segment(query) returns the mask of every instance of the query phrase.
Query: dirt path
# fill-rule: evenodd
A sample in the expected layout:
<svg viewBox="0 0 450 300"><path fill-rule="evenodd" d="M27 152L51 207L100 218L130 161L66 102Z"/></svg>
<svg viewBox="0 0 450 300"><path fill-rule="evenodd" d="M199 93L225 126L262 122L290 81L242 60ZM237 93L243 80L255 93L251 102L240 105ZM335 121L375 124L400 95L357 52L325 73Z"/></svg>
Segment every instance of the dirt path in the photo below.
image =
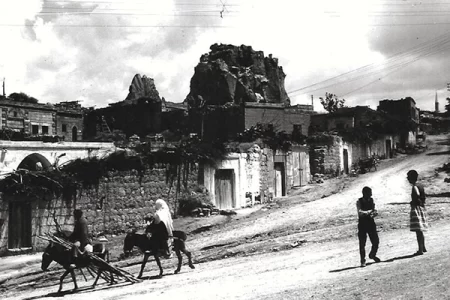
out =
<svg viewBox="0 0 450 300"><path fill-rule="evenodd" d="M449 145L444 137L432 137L434 143L426 153L383 161L381 170L350 179L333 180L307 193L281 200L278 208L256 212L199 234L189 243L200 263L194 271L183 267L181 274L175 275L168 274L161 279L147 280L137 284L111 287L104 285L74 294L65 294L64 299L175 299L181 296L185 299L446 299L450 293L448 285L450 250L448 239L450 235L450 199L448 195L449 184L443 182L444 175L434 171L448 161ZM373 195L380 215L377 219L380 233L380 256L382 263L369 265L365 268L359 268L358 242L356 236L356 199L360 197L362 188L367 185L373 189ZM409 202L410 187L406 180L406 172L413 168L418 171L426 187L428 211L432 227L426 235L428 252L424 256L412 257L417 247L414 234L408 230ZM57 288L56 280L45 280L38 274L35 282L27 282L4 291L1 299L52 299ZM155 265L149 264L148 275L156 275ZM137 274L138 265L126 269ZM320 195L328 193L332 195L320 199ZM166 260L166 269L173 266ZM90 283L80 281L80 285L86 286ZM65 287L70 288L72 283L67 283ZM340 185L332 187L330 183Z"/></svg>

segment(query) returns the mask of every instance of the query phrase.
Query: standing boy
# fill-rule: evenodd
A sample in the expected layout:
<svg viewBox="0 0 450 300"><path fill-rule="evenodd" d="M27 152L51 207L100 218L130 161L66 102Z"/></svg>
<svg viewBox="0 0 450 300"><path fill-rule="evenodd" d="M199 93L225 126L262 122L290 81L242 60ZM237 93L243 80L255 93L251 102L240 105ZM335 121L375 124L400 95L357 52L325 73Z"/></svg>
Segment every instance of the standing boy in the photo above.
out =
<svg viewBox="0 0 450 300"><path fill-rule="evenodd" d="M363 197L358 199L356 204L357 208L358 216L358 232L360 255L361 263L361 267L366 267L365 252L365 247L368 234L372 245L371 250L368 257L376 262L380 262L380 259L376 256L378 249L379 243L379 239L376 228L376 225L373 218L377 215L374 202L372 198L372 190L368 187L364 187L362 191Z"/></svg>

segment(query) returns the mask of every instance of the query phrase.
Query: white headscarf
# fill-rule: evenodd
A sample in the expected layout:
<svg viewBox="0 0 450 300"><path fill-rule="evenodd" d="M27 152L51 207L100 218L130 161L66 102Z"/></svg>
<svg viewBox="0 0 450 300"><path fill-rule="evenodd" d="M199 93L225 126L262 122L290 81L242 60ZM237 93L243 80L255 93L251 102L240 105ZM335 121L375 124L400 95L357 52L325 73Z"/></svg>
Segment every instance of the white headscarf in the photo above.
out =
<svg viewBox="0 0 450 300"><path fill-rule="evenodd" d="M172 237L173 225L173 223L171 215L169 208L167 204L164 200L160 199L157 199L155 203L156 212L155 213L155 223L157 224L162 221L165 224L168 234L169 237Z"/></svg>

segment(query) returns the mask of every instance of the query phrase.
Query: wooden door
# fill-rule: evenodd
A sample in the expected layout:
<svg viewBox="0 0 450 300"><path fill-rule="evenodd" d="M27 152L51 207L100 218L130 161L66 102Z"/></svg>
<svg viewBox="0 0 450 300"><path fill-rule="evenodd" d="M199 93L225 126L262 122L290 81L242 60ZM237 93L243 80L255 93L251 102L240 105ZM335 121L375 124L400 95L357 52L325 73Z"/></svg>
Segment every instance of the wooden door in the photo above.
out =
<svg viewBox="0 0 450 300"><path fill-rule="evenodd" d="M216 206L220 209L229 209L235 207L234 194L234 190L233 181L234 173L232 169L220 169L215 171L215 200Z"/></svg>
<svg viewBox="0 0 450 300"><path fill-rule="evenodd" d="M302 186L306 185L308 181L307 174L307 159L306 152L300 152L299 155L299 162L300 186Z"/></svg>
<svg viewBox="0 0 450 300"><path fill-rule="evenodd" d="M275 197L279 197L284 196L285 192L284 194L284 167L283 163L274 163L275 179Z"/></svg>
<svg viewBox="0 0 450 300"><path fill-rule="evenodd" d="M386 141L386 158L392 158L392 151L391 140L389 139L387 140Z"/></svg>
<svg viewBox="0 0 450 300"><path fill-rule="evenodd" d="M300 186L301 184L301 179L302 173L301 175L302 170L301 163L301 153L297 152L293 152L293 185L296 186Z"/></svg>
<svg viewBox="0 0 450 300"><path fill-rule="evenodd" d="M345 174L349 174L349 165L348 150L346 149L343 150L344 170Z"/></svg>
<svg viewBox="0 0 450 300"><path fill-rule="evenodd" d="M29 202L13 201L9 203L9 211L8 234L8 248L11 249L26 248L31 247L31 205Z"/></svg>

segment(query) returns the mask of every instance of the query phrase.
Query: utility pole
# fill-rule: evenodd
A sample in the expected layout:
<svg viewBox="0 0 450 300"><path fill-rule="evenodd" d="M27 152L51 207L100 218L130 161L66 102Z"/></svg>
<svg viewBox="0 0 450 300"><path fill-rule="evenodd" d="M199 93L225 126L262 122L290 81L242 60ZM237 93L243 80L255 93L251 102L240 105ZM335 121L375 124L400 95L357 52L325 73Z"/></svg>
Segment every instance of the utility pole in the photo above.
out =
<svg viewBox="0 0 450 300"><path fill-rule="evenodd" d="M312 109L314 112L314 97L315 96L311 95L311 101Z"/></svg>
<svg viewBox="0 0 450 300"><path fill-rule="evenodd" d="M438 113L439 111L439 105L437 92L436 90L435 97L435 112Z"/></svg>
<svg viewBox="0 0 450 300"><path fill-rule="evenodd" d="M3 78L3 96L5 97L6 96L5 91L5 78Z"/></svg>

